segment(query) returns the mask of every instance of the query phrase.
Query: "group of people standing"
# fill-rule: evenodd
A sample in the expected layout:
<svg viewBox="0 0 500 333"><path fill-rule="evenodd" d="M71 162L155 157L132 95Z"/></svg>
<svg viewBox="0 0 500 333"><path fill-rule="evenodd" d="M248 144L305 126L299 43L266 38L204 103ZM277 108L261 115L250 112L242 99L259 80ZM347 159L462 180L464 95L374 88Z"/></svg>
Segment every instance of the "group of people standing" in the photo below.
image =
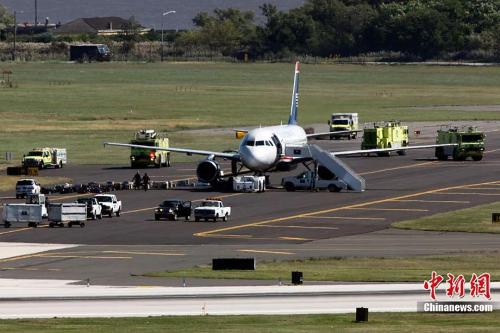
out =
<svg viewBox="0 0 500 333"><path fill-rule="evenodd" d="M140 189L142 185L144 191L147 191L149 187L150 179L150 178L146 172L142 177L138 171L137 172L133 178L133 182L135 190L136 189Z"/></svg>

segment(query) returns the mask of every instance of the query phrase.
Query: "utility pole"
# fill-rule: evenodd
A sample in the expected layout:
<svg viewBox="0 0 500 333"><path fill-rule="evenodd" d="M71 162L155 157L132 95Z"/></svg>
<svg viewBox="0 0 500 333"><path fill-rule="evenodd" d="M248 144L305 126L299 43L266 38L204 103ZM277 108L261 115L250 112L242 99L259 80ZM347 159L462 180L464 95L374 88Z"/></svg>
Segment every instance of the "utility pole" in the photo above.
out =
<svg viewBox="0 0 500 333"><path fill-rule="evenodd" d="M12 60L15 61L16 59L16 50L17 32L17 14L19 13L23 13L23 11L14 11L14 36L13 47Z"/></svg>
<svg viewBox="0 0 500 333"><path fill-rule="evenodd" d="M38 23L38 19L37 10L38 6L37 5L37 0L35 0L35 17L34 26L37 27Z"/></svg>
<svg viewBox="0 0 500 333"><path fill-rule="evenodd" d="M18 12L14 11L14 35L13 50L12 59L15 63L16 57L16 48L17 30L17 13Z"/></svg>
<svg viewBox="0 0 500 333"><path fill-rule="evenodd" d="M163 13L162 15L161 24L161 62L163 62L164 58L164 26L163 21L164 23L163 17L167 15L172 13L176 13L176 11L172 10L173 11L168 11Z"/></svg>

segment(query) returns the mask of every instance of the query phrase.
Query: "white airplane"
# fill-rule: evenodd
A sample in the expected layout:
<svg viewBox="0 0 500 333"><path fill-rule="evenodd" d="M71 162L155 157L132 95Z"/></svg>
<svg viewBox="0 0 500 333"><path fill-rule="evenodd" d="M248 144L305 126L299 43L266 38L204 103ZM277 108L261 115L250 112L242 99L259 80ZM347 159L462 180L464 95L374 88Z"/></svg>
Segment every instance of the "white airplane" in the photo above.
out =
<svg viewBox="0 0 500 333"><path fill-rule="evenodd" d="M257 174L275 171L289 171L299 164L308 161L303 158L296 158L284 155L286 146L307 146L309 138L325 135L330 133L306 134L305 130L297 124L299 88L300 63L296 61L290 114L287 124L283 125L256 128L248 131L244 130L235 130L245 134L240 143L238 151L232 152L219 152L172 147L166 148L120 143L106 142L105 145L125 147L131 147L185 153L189 155L203 155L207 157L198 164L197 175L200 181L211 183L216 182L221 176L221 168L215 158L222 158L232 161L232 175L238 174L243 166ZM351 155L363 153L384 152L429 148L454 145L454 144L429 145L411 146L395 148L359 150L332 152L330 153L336 156Z"/></svg>

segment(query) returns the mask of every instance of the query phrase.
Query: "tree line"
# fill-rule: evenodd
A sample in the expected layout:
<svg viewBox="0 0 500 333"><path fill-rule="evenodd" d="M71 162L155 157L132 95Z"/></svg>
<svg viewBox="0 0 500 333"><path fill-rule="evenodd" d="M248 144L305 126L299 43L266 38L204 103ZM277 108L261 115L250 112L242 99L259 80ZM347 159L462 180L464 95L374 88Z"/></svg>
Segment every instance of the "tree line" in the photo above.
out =
<svg viewBox="0 0 500 333"><path fill-rule="evenodd" d="M193 18L194 30L166 33L166 39L170 46L167 52L180 56L199 53L219 54L226 57L239 57L245 54L251 59L287 59L291 57L304 56L331 58L373 55L388 56L394 60L467 59L500 61L500 0L306 0L302 6L286 12L280 11L273 4L263 4L260 8L263 19L257 20L253 12L236 9L217 9L210 13L203 12ZM123 43L125 49L133 49L135 43L143 41L158 41L161 35L157 30L143 36L137 33L133 21L127 33L112 38ZM46 34L37 38L42 42L69 41L75 38L86 41L106 42L107 37L95 36L58 37ZM0 29L13 21L11 17L0 7Z"/></svg>
<svg viewBox="0 0 500 333"><path fill-rule="evenodd" d="M279 11L275 5L265 4L260 7L265 21L261 24L256 24L254 14L250 12L242 12L236 9L218 9L211 15L202 12L193 19L196 29L180 35L175 42L185 46L201 46L218 49L225 54L229 54L244 50L255 57L286 57L290 55L307 55L317 57L349 57L372 53L387 52L395 52L405 57L423 60L447 55L458 58L500 58L500 0L495 0L306 0L303 6L286 12Z"/></svg>

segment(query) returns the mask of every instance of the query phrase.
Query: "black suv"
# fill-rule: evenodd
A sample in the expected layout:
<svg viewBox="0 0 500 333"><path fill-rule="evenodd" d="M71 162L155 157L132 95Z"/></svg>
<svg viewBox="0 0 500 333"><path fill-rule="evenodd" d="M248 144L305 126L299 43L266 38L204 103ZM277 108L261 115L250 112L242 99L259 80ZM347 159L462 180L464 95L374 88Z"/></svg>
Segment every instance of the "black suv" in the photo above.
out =
<svg viewBox="0 0 500 333"><path fill-rule="evenodd" d="M179 217L183 217L187 220L189 220L191 216L192 210L192 205L191 201L186 201L173 199L171 200L167 200L162 202L155 210L155 220L159 220L162 218L167 218L165 219L176 221Z"/></svg>

